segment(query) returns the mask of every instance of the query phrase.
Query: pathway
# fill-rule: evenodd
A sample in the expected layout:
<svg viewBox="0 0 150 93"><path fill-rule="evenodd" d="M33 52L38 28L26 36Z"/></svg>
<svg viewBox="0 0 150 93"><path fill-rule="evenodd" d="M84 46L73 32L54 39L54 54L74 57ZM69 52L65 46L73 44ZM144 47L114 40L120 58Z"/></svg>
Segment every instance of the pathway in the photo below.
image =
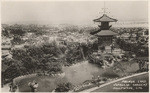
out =
<svg viewBox="0 0 150 93"><path fill-rule="evenodd" d="M98 87L91 88L86 90L80 91L83 92L91 92L97 89L103 88L104 87L110 84L115 83L119 81L121 81L125 79L128 79L133 77L142 75L147 74L149 73L147 72L142 72L144 73L140 73L129 76L118 79L107 83L103 84Z"/></svg>

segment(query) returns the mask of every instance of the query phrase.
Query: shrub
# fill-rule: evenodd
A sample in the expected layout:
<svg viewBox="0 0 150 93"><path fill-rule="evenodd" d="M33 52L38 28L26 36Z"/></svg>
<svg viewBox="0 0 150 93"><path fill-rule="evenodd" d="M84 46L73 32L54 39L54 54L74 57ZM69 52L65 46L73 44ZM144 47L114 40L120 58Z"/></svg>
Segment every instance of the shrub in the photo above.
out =
<svg viewBox="0 0 150 93"><path fill-rule="evenodd" d="M69 82L67 83L63 83L59 84L55 90L57 92L67 92L73 88L73 85Z"/></svg>

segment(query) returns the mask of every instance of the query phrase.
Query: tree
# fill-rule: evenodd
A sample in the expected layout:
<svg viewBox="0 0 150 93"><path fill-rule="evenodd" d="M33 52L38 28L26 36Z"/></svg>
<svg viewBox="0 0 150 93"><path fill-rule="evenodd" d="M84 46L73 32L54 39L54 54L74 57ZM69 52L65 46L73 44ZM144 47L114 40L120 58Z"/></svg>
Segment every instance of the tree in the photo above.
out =
<svg viewBox="0 0 150 93"><path fill-rule="evenodd" d="M69 82L67 83L63 83L59 84L55 90L57 92L67 92L72 89L73 89L73 85Z"/></svg>
<svg viewBox="0 0 150 93"><path fill-rule="evenodd" d="M25 36L23 35L27 32L24 30L23 30L22 26L18 25L14 25L14 26L10 28L10 33L14 35L15 36Z"/></svg>
<svg viewBox="0 0 150 93"><path fill-rule="evenodd" d="M9 37L9 33L7 29L5 28L6 29L2 29L2 35L8 37Z"/></svg>

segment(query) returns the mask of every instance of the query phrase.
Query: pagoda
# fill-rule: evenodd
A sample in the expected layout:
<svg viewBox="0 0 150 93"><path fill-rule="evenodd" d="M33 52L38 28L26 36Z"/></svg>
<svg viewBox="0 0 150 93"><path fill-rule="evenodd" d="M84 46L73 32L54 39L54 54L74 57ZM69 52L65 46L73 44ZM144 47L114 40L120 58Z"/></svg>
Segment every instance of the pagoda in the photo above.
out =
<svg viewBox="0 0 150 93"><path fill-rule="evenodd" d="M104 13L103 16L100 17L100 18L92 20L95 22L98 22L102 25L97 25L99 26L99 30L91 33L93 35L97 36L98 38L98 50L103 50L107 53L112 53L112 47L113 37L117 34L109 29L111 28L109 27L113 26L108 24L111 22L117 22L117 20L112 18L111 18Z"/></svg>

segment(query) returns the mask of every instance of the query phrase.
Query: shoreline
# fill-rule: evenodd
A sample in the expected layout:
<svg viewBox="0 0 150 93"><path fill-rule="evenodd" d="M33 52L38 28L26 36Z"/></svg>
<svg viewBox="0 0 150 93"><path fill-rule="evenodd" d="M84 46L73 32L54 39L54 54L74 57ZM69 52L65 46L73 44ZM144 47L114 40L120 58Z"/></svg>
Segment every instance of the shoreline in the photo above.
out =
<svg viewBox="0 0 150 93"><path fill-rule="evenodd" d="M87 85L86 83L86 86L83 82L81 85L79 85L79 88L80 86L79 91L80 89L81 88L82 91L82 88L86 87L92 88L98 86L95 84ZM33 73L35 74L31 74L20 76L14 79L13 81L15 83L14 81L18 81L16 80L19 79L30 76L32 77L33 76L37 76L37 73ZM86 60L79 62L78 62L69 66L65 66L63 67L67 67L67 68L71 66L77 66L81 64L82 63L87 62L87 60L85 61ZM57 75L61 76L62 75L65 76L65 74L64 70L62 73L59 73L52 75L51 74L50 77L56 77ZM108 78L108 82L107 80L105 83L101 84L100 85L100 86L104 84L112 81L109 81L110 79ZM128 76L124 76L127 77L131 76L130 75L130 73ZM7 84L3 85L5 86L9 84L8 82ZM131 75L133 75L138 73L135 73ZM119 80L117 79L119 78L115 79L115 80ZM47 76L48 76L50 75L44 75ZM119 79L122 78L121 76ZM111 79L112 80L114 81L114 79ZM77 84L76 88L78 86L78 85ZM80 87L81 86L83 86L85 87L81 87ZM8 88L10 87L8 86L7 86ZM139 72L138 74L140 74ZM45 76L43 75L41 75L43 76ZM143 72L142 71L142 73L143 73ZM147 73L147 72L146 71L146 73ZM123 77L123 78L124 78L125 77ZM91 87L89 87L89 86L90 86ZM4 87L3 86L3 88L4 88ZM77 90L77 92L78 92L78 91ZM64 75L63 75L63 74L64 74Z"/></svg>
<svg viewBox="0 0 150 93"><path fill-rule="evenodd" d="M19 76L13 79L13 83L16 84L18 79L19 80L20 80L24 78L31 77L35 77L33 76L37 77L41 77L36 74L38 73L34 73L32 74L31 74ZM1 90L3 90L0 92L10 92L9 89L10 89L9 84L12 82L10 82L6 83L5 86L4 84L2 88L1 86ZM48 77L53 77L60 76L61 78L65 76L65 73L63 72L61 73L59 73L51 75ZM17 89L18 91L15 92L19 92L19 90L20 89ZM49 75L44 75L47 76ZM44 76L43 74L42 76Z"/></svg>
<svg viewBox="0 0 150 93"><path fill-rule="evenodd" d="M98 88L97 86L95 87L89 88L91 89L86 89L82 91L78 91L81 92L91 92L99 88L101 88L108 85L122 80L130 78L137 76L139 76L145 74L149 74L149 72L142 72L140 73L135 73L135 74L123 77L122 77L118 79L112 80L114 81L107 82L103 84L101 84Z"/></svg>

